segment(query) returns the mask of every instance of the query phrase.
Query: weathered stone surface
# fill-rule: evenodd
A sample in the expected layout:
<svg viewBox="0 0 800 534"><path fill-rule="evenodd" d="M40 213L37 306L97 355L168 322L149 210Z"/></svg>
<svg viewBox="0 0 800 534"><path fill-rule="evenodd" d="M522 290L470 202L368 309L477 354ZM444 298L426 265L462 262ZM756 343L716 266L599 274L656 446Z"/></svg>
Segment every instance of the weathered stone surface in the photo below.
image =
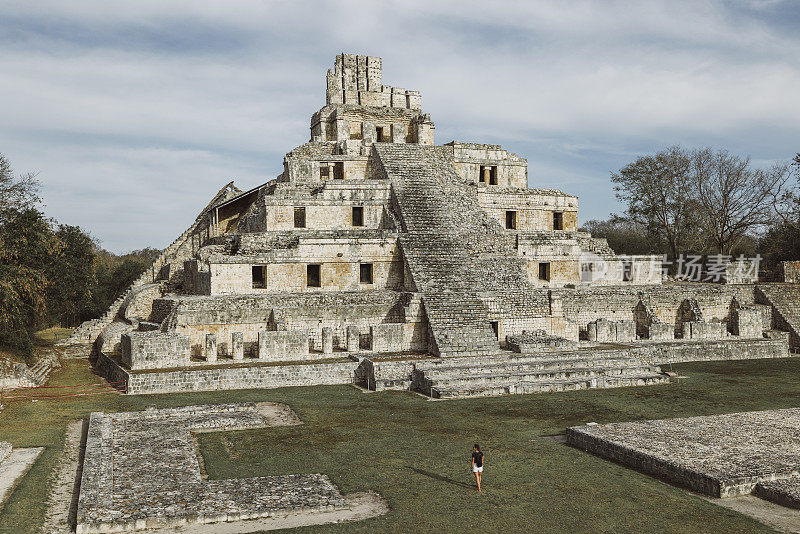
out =
<svg viewBox="0 0 800 534"><path fill-rule="evenodd" d="M578 342L558 336L550 335L544 330L538 330L531 332L524 329L521 334L512 335L507 337L507 346L513 351L521 353L531 353L547 351L566 350L577 348Z"/></svg>
<svg viewBox="0 0 800 534"><path fill-rule="evenodd" d="M326 476L317 474L305 475L289 475L227 480L206 480L202 475L192 433L264 427L276 424L294 424L284 417L285 407L273 405L261 407L252 403L243 403L108 414L95 412L90 417L77 514L77 533L138 530L147 527L230 521L270 516L297 510L322 511L346 506L346 502Z"/></svg>
<svg viewBox="0 0 800 534"><path fill-rule="evenodd" d="M754 492L757 496L787 507L796 508L800 509L800 477L794 475L794 477L767 482L759 482L755 487Z"/></svg>
<svg viewBox="0 0 800 534"><path fill-rule="evenodd" d="M569 444L685 486L702 493L717 497L727 497L751 492L757 484L797 476L800 468L800 409L790 409L671 419L580 426L567 429L567 439Z"/></svg>
<svg viewBox="0 0 800 534"><path fill-rule="evenodd" d="M133 332L122 335L122 362L130 369L142 369L181 366L188 364L190 353L189 339L185 336L171 332Z"/></svg>
<svg viewBox="0 0 800 534"><path fill-rule="evenodd" d="M800 283L800 261L786 261L781 264L784 280L784 281L788 283Z"/></svg>

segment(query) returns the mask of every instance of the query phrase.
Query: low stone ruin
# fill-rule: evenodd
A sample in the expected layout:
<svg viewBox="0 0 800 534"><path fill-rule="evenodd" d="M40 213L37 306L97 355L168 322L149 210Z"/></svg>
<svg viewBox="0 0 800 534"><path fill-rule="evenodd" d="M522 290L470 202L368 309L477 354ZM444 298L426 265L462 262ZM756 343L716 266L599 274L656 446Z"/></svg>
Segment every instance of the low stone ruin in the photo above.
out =
<svg viewBox="0 0 800 534"><path fill-rule="evenodd" d="M77 512L77 534L126 531L257 519L301 513L312 514L335 510L346 510L351 506L324 474L292 474L241 479L207 480L201 470L192 433L259 428L278 425L299 424L299 419L285 405L242 403L210 406L195 406L108 414L99 412L92 413L89 422Z"/></svg>
<svg viewBox="0 0 800 534"><path fill-rule="evenodd" d="M781 504L800 508L800 436L800 408L669 419L605 424L592 424L568 428L566 432L568 444L713 497L730 497L753 492L758 495Z"/></svg>
<svg viewBox="0 0 800 534"><path fill-rule="evenodd" d="M522 353L531 353L564 350L568 350L576 347L579 343L559 336L549 335L545 330L539 330L531 331L523 330L521 334L512 335L507 337L506 342L509 349L515 352Z"/></svg>

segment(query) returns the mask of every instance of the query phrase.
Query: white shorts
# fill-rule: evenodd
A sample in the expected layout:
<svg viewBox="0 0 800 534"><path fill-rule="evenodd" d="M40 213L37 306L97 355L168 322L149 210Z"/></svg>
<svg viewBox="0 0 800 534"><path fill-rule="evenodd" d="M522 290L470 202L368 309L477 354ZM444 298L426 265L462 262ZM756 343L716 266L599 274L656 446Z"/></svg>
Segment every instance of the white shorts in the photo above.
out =
<svg viewBox="0 0 800 534"><path fill-rule="evenodd" d="M480 467L473 465L472 469L474 473L482 473L483 471L483 466Z"/></svg>

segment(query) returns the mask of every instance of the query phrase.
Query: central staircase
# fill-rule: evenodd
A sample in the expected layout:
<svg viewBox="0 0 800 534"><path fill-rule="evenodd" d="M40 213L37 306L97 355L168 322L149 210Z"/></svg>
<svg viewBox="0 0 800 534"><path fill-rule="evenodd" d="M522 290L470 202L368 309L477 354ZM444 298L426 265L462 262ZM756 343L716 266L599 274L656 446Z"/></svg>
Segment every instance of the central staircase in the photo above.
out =
<svg viewBox="0 0 800 534"><path fill-rule="evenodd" d="M430 146L378 143L375 149L386 177L392 184L393 201L400 228L398 239L415 289L420 293L432 335L431 352L441 357L415 363L411 378L411 389L434 398L447 398L654 384L668 381L658 367L645 364L625 349L597 349L535 354L520 354L501 350L496 329L483 296L487 296L507 317L546 316L552 313L546 294L531 285L515 246L514 237L480 208L476 188L465 183L455 172L453 162L444 151Z"/></svg>
<svg viewBox="0 0 800 534"><path fill-rule="evenodd" d="M377 144L376 150L392 188L403 231L400 235L399 242L415 286L421 294L433 337L434 352L443 357L495 354L500 350L497 333L492 327L487 306L480 298L478 291L495 289L508 291L509 287L530 288L508 236L504 235L499 223L489 218L480 208L476 191L465 184L455 172L452 163L435 147L406 144ZM494 266L489 273L486 268L487 260Z"/></svg>

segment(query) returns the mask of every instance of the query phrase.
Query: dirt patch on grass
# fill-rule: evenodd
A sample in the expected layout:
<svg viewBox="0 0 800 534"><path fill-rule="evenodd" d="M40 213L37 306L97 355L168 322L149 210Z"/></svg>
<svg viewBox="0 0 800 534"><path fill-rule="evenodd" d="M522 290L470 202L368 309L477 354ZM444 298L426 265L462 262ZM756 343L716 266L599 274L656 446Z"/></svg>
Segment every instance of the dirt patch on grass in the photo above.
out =
<svg viewBox="0 0 800 534"><path fill-rule="evenodd" d="M64 447L59 457L58 466L53 478L43 525L41 531L48 534L73 532L75 521L80 484L82 458L85 447L86 420L78 420L67 423L64 441Z"/></svg>

